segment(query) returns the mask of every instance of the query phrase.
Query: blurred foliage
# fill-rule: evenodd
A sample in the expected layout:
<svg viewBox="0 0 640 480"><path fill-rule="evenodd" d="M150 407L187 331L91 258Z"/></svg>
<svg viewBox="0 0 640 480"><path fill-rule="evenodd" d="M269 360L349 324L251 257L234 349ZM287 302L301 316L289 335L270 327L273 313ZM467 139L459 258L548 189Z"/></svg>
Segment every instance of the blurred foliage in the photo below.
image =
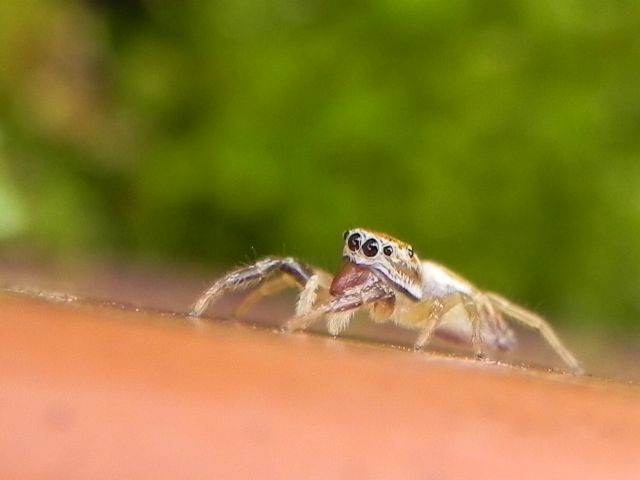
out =
<svg viewBox="0 0 640 480"><path fill-rule="evenodd" d="M412 242L423 257L437 259L480 283L566 321L598 328L638 327L640 308L640 88L640 3L631 0L593 1L559 0L378 0L360 3L325 0L226 0L210 2L23 0L0 4L0 238L64 260L87 254L118 255L155 261L186 261L228 265L262 254L293 254L330 269L338 267L343 229L357 225L381 229Z"/></svg>

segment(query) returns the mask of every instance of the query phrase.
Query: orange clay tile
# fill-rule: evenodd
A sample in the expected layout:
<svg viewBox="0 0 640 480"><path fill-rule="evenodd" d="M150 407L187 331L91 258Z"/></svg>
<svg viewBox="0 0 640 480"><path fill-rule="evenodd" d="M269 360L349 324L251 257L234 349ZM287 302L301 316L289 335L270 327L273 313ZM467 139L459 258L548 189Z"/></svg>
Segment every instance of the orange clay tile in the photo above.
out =
<svg viewBox="0 0 640 480"><path fill-rule="evenodd" d="M640 479L640 391L634 387L596 379L567 376L394 349L303 333L288 335L231 323L210 322L196 327L184 318L100 307L50 303L6 295L0 297L0 479L174 479L285 478L502 479Z"/></svg>

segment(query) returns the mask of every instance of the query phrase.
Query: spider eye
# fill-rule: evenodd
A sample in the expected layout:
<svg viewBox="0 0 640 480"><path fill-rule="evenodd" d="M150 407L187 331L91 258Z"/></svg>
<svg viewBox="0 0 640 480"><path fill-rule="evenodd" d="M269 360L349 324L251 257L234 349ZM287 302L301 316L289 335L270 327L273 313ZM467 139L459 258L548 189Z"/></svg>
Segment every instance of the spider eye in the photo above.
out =
<svg viewBox="0 0 640 480"><path fill-rule="evenodd" d="M349 231L347 230L345 231L344 231L343 235L343 239L346 240L349 234Z"/></svg>
<svg viewBox="0 0 640 480"><path fill-rule="evenodd" d="M361 235L358 233L354 233L349 237L347 242L348 246L351 251L355 251L359 249L361 244Z"/></svg>
<svg viewBox="0 0 640 480"><path fill-rule="evenodd" d="M413 258L414 256L414 251L412 247L409 247L408 250L408 254L410 258Z"/></svg>
<svg viewBox="0 0 640 480"><path fill-rule="evenodd" d="M388 245L383 248L383 253L388 256L391 256L393 252L393 248L390 246Z"/></svg>
<svg viewBox="0 0 640 480"><path fill-rule="evenodd" d="M376 256L379 250L379 246L377 241L373 238L366 241L363 246L362 249L365 255L369 257L373 257Z"/></svg>

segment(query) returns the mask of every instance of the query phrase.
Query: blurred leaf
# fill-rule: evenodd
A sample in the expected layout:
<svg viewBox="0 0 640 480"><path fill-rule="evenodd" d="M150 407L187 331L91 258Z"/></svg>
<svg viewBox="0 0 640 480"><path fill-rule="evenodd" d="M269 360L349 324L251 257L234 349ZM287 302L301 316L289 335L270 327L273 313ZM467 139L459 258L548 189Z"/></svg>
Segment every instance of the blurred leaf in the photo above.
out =
<svg viewBox="0 0 640 480"><path fill-rule="evenodd" d="M0 113L7 128L5 161L25 184L18 186L0 169L0 238L21 234L26 243L55 255L116 252L167 260L184 259L233 264L257 254L292 254L332 269L340 262L341 231L355 225L371 226L405 238L426 258L438 259L484 285L570 322L615 328L640 328L640 198L640 90L636 87L640 72L640 5L630 0L605 2L497 0L493 2L389 0L360 4L323 0L253 0L210 2L96 2L31 0L0 5L0 40L7 53L0 56Z"/></svg>

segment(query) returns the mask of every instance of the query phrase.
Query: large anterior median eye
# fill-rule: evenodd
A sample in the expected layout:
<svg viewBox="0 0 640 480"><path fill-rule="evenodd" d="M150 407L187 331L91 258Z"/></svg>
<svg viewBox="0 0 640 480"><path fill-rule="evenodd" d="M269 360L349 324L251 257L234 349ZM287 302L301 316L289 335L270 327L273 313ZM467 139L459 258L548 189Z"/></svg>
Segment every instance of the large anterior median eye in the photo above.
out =
<svg viewBox="0 0 640 480"><path fill-rule="evenodd" d="M373 257L376 256L379 250L379 246L377 240L373 239L368 239L364 244L362 248L363 251L365 255L369 257Z"/></svg>
<svg viewBox="0 0 640 480"><path fill-rule="evenodd" d="M347 242L348 246L351 251L355 251L359 249L360 248L362 236L358 233L354 233L349 237Z"/></svg>

